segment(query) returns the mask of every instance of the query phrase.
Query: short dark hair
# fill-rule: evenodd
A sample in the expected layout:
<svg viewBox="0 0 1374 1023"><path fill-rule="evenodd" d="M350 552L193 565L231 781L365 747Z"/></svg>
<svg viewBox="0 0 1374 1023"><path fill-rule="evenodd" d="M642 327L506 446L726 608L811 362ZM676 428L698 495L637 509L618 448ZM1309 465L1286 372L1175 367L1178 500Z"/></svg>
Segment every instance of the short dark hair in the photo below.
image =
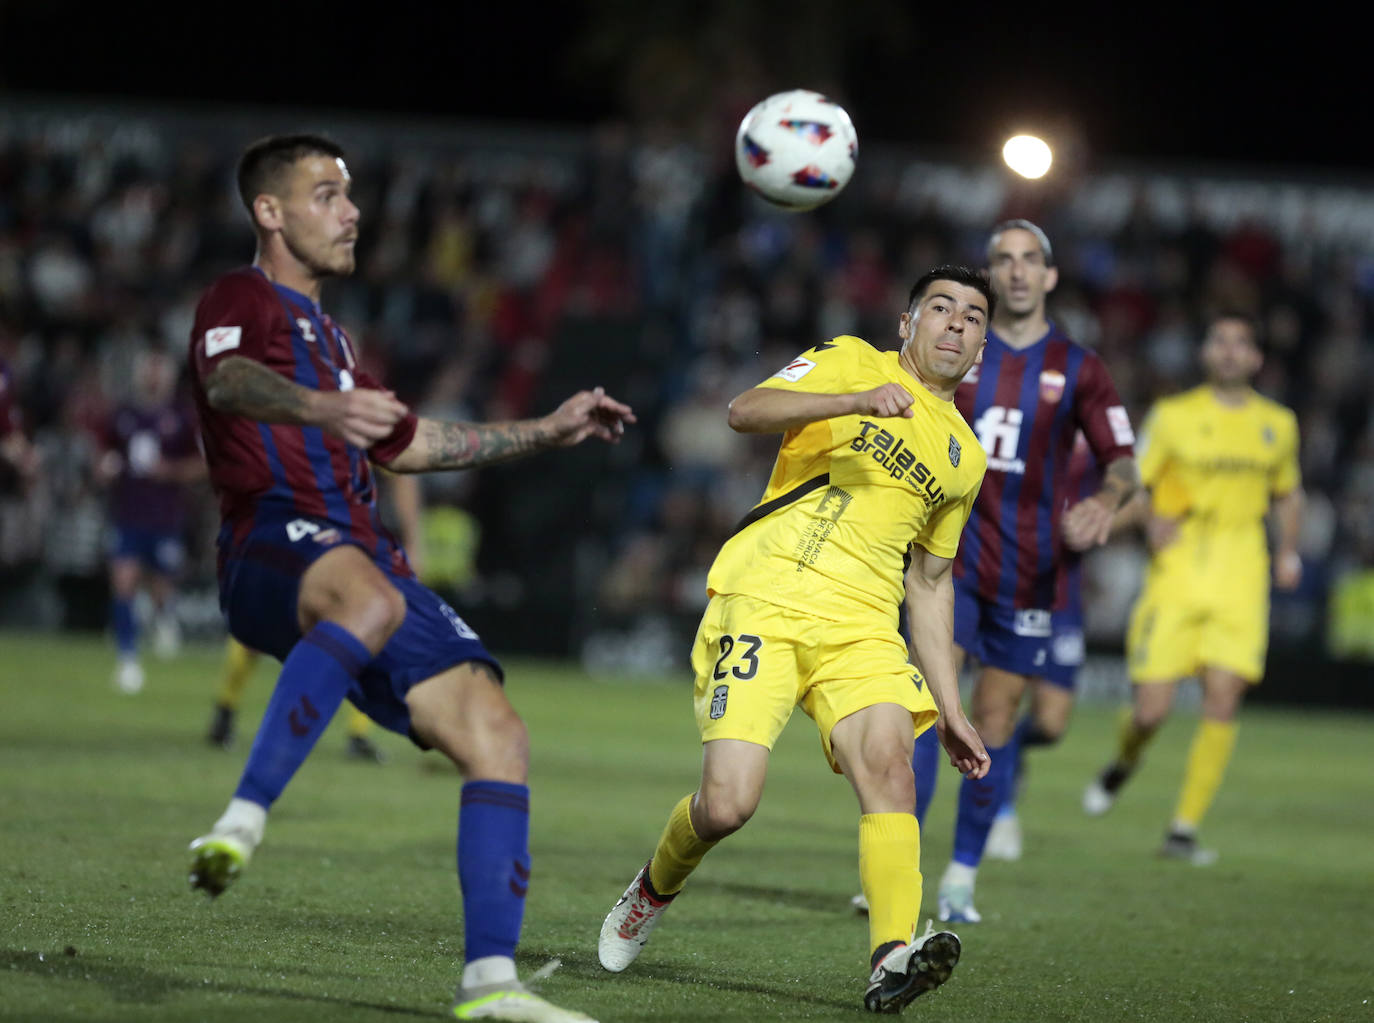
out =
<svg viewBox="0 0 1374 1023"><path fill-rule="evenodd" d="M253 214L253 203L256 197L279 186L282 175L301 159L314 155L323 155L340 159L346 157L343 148L327 137L315 134L301 133L293 134L270 135L256 141L246 148L239 160L237 168L237 184L240 197L251 218Z"/></svg>
<svg viewBox="0 0 1374 1023"><path fill-rule="evenodd" d="M1216 324L1225 321L1235 321L1244 324L1248 329L1252 344L1262 353L1266 351L1260 321L1255 315L1243 309L1231 308L1224 308L1213 312L1206 321L1206 328L1203 333L1204 340Z"/></svg>
<svg viewBox="0 0 1374 1023"><path fill-rule="evenodd" d="M975 288L984 296L987 302L987 315L990 323L995 311L996 299L985 271L963 265L951 264L942 264L929 271L916 281L909 293L907 311L910 312L935 280L946 280Z"/></svg>

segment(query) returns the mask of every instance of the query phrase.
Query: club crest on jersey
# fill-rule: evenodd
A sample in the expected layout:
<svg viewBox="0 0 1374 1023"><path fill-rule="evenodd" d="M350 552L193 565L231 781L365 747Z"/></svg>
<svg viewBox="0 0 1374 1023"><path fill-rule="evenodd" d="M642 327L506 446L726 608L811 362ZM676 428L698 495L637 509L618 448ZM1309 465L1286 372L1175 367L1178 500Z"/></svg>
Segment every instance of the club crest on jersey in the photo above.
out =
<svg viewBox="0 0 1374 1023"><path fill-rule="evenodd" d="M1274 431L1271 427L1266 425L1262 428L1261 435L1263 442L1267 445L1273 445L1276 439Z"/></svg>
<svg viewBox="0 0 1374 1023"><path fill-rule="evenodd" d="M1039 393L1042 400L1049 403L1057 403L1061 398L1065 389L1066 379L1063 373L1055 370L1043 370L1039 377Z"/></svg>
<svg viewBox="0 0 1374 1023"><path fill-rule="evenodd" d="M961 446L952 434L949 437L949 446L948 453L950 462L952 466L957 468L960 464L961 452Z"/></svg>
<svg viewBox="0 0 1374 1023"><path fill-rule="evenodd" d="M728 685L718 685L713 691L709 714L710 719L717 720L721 718L725 713L728 696Z"/></svg>

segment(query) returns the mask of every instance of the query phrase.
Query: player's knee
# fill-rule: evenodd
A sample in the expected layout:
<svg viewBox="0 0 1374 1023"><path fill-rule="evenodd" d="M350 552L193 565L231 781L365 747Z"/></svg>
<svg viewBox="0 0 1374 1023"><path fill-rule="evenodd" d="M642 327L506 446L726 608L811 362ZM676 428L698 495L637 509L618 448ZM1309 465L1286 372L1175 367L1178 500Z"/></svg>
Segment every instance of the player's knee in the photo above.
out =
<svg viewBox="0 0 1374 1023"><path fill-rule="evenodd" d="M860 797L861 804L866 807L880 807L904 810L908 812L915 803L915 783L910 756L901 749L864 756L855 767L851 781ZM886 812L881 809L872 812Z"/></svg>
<svg viewBox="0 0 1374 1023"><path fill-rule="evenodd" d="M752 816L758 805L758 794L737 786L718 785L701 787L697 795L692 816L694 826L700 838L706 841L716 841L740 829Z"/></svg>
<svg viewBox="0 0 1374 1023"><path fill-rule="evenodd" d="M346 616L348 626L370 650L379 651L402 624L406 613L405 599L398 589L383 578L361 583L344 598L341 614Z"/></svg>

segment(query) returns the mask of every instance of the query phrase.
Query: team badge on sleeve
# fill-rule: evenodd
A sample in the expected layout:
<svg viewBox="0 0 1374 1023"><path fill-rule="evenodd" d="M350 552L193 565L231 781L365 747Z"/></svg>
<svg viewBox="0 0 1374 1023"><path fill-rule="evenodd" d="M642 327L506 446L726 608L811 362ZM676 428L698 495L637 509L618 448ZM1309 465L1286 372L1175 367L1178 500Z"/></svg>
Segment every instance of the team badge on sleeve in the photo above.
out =
<svg viewBox="0 0 1374 1023"><path fill-rule="evenodd" d="M1134 436L1128 415L1124 407L1119 406L1111 406L1106 409L1106 418L1116 443L1123 446L1133 444Z"/></svg>
<svg viewBox="0 0 1374 1023"><path fill-rule="evenodd" d="M811 371L817 364L813 361L799 356L781 370L773 375L791 382L795 382Z"/></svg>
<svg viewBox="0 0 1374 1023"><path fill-rule="evenodd" d="M957 468L960 464L961 452L961 446L952 434L949 436L949 446L948 453L950 462L952 466Z"/></svg>
<svg viewBox="0 0 1374 1023"><path fill-rule="evenodd" d="M241 327L237 326L214 327L206 331L204 339L205 354L208 359L226 351L240 347L242 332Z"/></svg>

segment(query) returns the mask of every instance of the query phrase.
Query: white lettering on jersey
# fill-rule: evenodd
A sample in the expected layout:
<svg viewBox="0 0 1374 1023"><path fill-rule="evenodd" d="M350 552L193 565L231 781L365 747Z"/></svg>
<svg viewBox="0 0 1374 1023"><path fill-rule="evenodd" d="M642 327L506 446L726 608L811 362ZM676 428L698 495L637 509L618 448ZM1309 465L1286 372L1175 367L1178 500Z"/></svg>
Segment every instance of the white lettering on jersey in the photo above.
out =
<svg viewBox="0 0 1374 1023"><path fill-rule="evenodd" d="M812 370L817 364L813 361L799 356L788 365L773 375L791 382L796 382Z"/></svg>
<svg viewBox="0 0 1374 1023"><path fill-rule="evenodd" d="M229 350L239 347L242 333L241 326L225 326L208 329L204 337L204 348L206 357L210 358Z"/></svg>
<svg viewBox="0 0 1374 1023"><path fill-rule="evenodd" d="M1111 406L1106 409L1106 416L1116 444L1123 446L1133 444L1134 436L1127 411L1123 406Z"/></svg>
<svg viewBox="0 0 1374 1023"><path fill-rule="evenodd" d="M286 531L291 542L296 542L306 537L319 532L320 526L313 522L303 519L297 519L286 524Z"/></svg>
<svg viewBox="0 0 1374 1023"><path fill-rule="evenodd" d="M1025 474L1025 462L1017 457L1020 432L1023 420L1023 411L1017 407L1009 409L1001 406L989 406L975 423L974 428L981 443L988 455L987 468L997 471Z"/></svg>
<svg viewBox="0 0 1374 1023"><path fill-rule="evenodd" d="M310 320L306 318L297 318L295 322L302 335L303 339L309 342L313 342L318 341L315 334Z"/></svg>
<svg viewBox="0 0 1374 1023"><path fill-rule="evenodd" d="M342 392L351 391L355 386L355 382L350 372L346 368L338 371L338 390Z"/></svg>

